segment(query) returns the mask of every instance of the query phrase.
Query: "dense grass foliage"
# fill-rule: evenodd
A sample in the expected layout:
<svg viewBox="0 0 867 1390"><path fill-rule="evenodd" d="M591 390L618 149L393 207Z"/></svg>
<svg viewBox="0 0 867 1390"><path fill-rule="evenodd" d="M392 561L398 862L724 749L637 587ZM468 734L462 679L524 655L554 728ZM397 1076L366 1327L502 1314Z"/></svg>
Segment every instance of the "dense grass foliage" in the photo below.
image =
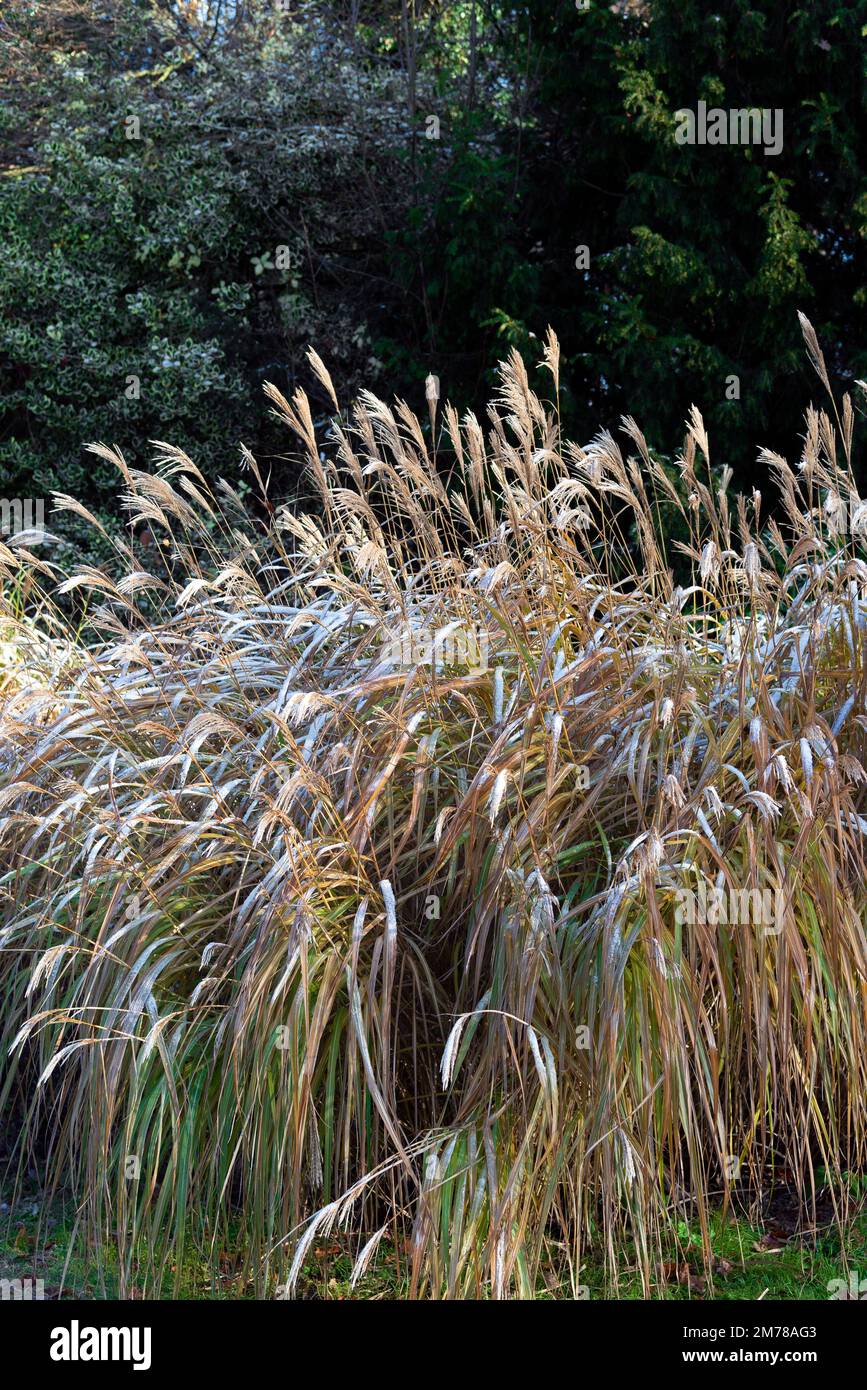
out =
<svg viewBox="0 0 867 1390"><path fill-rule="evenodd" d="M304 440L311 501L254 524L227 483L214 490L189 456L162 444L154 473L131 469L117 450L91 446L120 471L125 510L160 537L161 574L115 538L123 579L84 566L59 586L88 594L90 631L63 641L53 626L52 567L22 535L4 546L3 636L14 665L3 696L0 813L3 1109L20 1120L20 1145L77 1195L88 1232L118 1251L120 1288L167 1286L191 1247L212 1259L230 1231L260 1292L293 1282L314 1242L332 1228L355 1233L361 1272L382 1238L407 1241L410 1287L417 1296L532 1295L542 1261L576 1289L587 1247L602 1253L613 1281L627 1247L647 1288L660 1275L662 1246L683 1219L707 1233L710 1212L782 1181L809 1207L818 1185L863 1165L867 1087L865 992L865 567L857 537L839 523L852 498L853 405L809 411L799 467L769 457L785 502L785 523L762 525L761 503L707 487L709 443L695 410L679 465L686 505L627 418L627 456L607 433L583 449L561 437L556 408L560 350L550 334L543 355L554 401L535 396L516 353L505 364L487 425L430 404L436 435L448 434L459 465L444 481L413 413L368 395L317 440L306 396L269 392L277 414ZM683 918L685 892L773 890L774 921ZM690 584L674 585L661 520L673 509L686 529ZM827 385L820 347L805 324L810 355ZM324 392L334 394L325 366L310 354Z"/></svg>

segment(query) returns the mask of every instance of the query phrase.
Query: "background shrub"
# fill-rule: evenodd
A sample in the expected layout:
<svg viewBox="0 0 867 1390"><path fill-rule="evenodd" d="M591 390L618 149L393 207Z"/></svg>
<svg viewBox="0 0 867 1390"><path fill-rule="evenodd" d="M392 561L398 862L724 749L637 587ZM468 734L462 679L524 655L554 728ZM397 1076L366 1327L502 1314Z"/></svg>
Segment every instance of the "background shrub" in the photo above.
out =
<svg viewBox="0 0 867 1390"><path fill-rule="evenodd" d="M218 5L9 0L2 15L0 221L5 251L0 267L0 462L4 495L44 495L55 486L111 509L112 469L85 459L83 443L102 437L140 459L148 438L170 438L193 449L209 477L234 470L239 440L251 445L283 484L291 479L260 399L263 379L294 390L308 341L327 357L343 392L386 380L391 391L419 405L429 371L456 405L483 409L502 350L517 346L536 385L539 334L554 322L565 347L560 409L579 439L633 411L656 450L667 446L694 401L702 405L718 454L742 489L767 478L757 444L788 453L807 384L800 360L794 310L810 312L841 383L865 376L866 109L861 47L867 16L865 0L823 0L795 11L783 0L723 0L712 12L689 0L623 0L613 5L486 0ZM676 146L673 113L702 99L725 108L758 105L784 111L784 149L774 158L748 146ZM315 412L328 410L317 382L305 375ZM128 116L139 119L141 140L126 140ZM128 377L140 378L140 399L127 398ZM576 268L577 247L588 247L588 268Z"/></svg>

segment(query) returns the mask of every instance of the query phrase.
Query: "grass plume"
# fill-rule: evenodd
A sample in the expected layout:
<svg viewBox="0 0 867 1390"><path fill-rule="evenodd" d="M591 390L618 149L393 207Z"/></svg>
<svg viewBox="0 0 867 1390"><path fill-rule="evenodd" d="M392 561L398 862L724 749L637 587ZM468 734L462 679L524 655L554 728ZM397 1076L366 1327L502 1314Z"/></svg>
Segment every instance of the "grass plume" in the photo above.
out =
<svg viewBox="0 0 867 1390"><path fill-rule="evenodd" d="M678 1221L688 1214L707 1235L711 1207L750 1200L776 1175L813 1202L818 1174L863 1168L867 1095L865 988L865 584L859 536L836 521L857 511L848 397L839 424L811 409L799 466L767 455L782 498L777 518L763 523L760 498L731 500L694 409L674 485L632 420L623 421L627 452L607 433L582 448L561 439L556 410L533 392L517 354L504 363L487 427L447 407L437 424L455 462L445 477L412 411L367 395L319 441L304 392L270 399L307 450L312 503L254 519L228 484L213 488L182 452L161 444L154 473L139 472L114 453L129 518L158 539L159 573L119 540L123 578L84 568L59 586L87 595L89 636L58 643L51 566L13 538L3 548L3 639L20 655L0 705L2 1104L20 1118L20 1159L39 1144L55 1181L75 1190L91 1237L118 1250L122 1288L172 1289L186 1248L213 1254L232 1232L258 1293L293 1284L315 1239L342 1228L355 1238L360 1276L384 1237L398 1239L416 1297L532 1297L551 1261L574 1292L590 1245L604 1253L613 1287L628 1255L649 1290ZM684 921L680 906L703 885L712 894L774 893L775 922ZM560 349L551 333L544 355L556 391ZM664 533L673 517L686 540L673 546Z"/></svg>

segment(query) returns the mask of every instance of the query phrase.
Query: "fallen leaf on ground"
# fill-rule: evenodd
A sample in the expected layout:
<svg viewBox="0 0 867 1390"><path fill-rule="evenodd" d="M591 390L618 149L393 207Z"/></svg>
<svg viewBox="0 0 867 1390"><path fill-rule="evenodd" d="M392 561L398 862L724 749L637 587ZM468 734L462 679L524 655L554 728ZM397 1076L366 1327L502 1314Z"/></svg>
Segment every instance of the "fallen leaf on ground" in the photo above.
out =
<svg viewBox="0 0 867 1390"><path fill-rule="evenodd" d="M778 1253L782 1252L785 1247L786 1242L778 1237L774 1236L769 1233L765 1233L758 1241L753 1244L753 1251L761 1254Z"/></svg>

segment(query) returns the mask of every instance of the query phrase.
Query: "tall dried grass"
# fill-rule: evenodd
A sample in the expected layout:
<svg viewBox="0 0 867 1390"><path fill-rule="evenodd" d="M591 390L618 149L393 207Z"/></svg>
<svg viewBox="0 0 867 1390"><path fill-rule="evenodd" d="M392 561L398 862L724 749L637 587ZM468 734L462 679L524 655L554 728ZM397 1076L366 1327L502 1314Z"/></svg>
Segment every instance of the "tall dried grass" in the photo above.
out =
<svg viewBox="0 0 867 1390"><path fill-rule="evenodd" d="M584 449L561 440L556 409L537 398L513 354L487 425L443 411L455 467L445 478L413 413L366 395L320 449L304 392L270 398L305 446L317 503L304 513L283 506L258 526L226 483L213 490L188 457L162 444L154 474L132 470L114 450L93 446L120 469L129 518L162 540L163 573L148 572L124 543L125 579L83 569L59 587L86 591L98 634L49 662L26 619L37 595L41 631L52 625L51 567L13 540L0 553L13 594L2 612L8 640L31 647L2 705L2 1102L23 1114L20 1154L44 1144L40 1163L77 1193L88 1232L119 1251L123 1287L172 1288L187 1251L239 1240L256 1291L295 1281L312 1243L333 1229L352 1232L361 1272L384 1237L398 1241L414 1296L533 1296L545 1269L574 1293L589 1246L604 1252L613 1285L628 1260L651 1288L672 1230L685 1215L700 1222L709 1265L708 1212L784 1180L810 1205L820 1165L831 1176L864 1164L867 1091L864 910L865 566L855 538L828 524L853 496L853 410L809 411L799 467L767 455L782 494L780 521L762 525L760 497L729 504L726 478L713 478L702 419L693 411L675 488L628 419L629 457L604 433ZM698 886L783 890L779 927L679 921L678 892ZM414 659L415 639L452 636L456 625L477 637L489 661ZM664 520L675 515L690 538L679 558L692 582L676 586ZM410 632L410 662L396 662L382 635ZM544 357L558 398L559 346L550 334ZM819 346L804 326L813 361L828 384Z"/></svg>

